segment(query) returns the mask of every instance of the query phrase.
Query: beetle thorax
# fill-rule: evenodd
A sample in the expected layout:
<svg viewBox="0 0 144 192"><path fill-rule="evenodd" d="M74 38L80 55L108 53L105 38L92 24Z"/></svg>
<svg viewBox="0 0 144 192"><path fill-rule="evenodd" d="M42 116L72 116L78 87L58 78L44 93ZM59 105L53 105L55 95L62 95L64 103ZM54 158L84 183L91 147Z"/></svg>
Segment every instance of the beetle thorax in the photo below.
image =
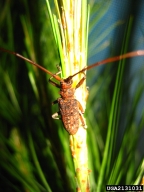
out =
<svg viewBox="0 0 144 192"><path fill-rule="evenodd" d="M70 99L74 98L75 89L73 88L70 88L66 89L60 89L60 94L63 99Z"/></svg>
<svg viewBox="0 0 144 192"><path fill-rule="evenodd" d="M70 99L74 98L75 89L73 88L72 87L72 82L73 84L72 78L68 77L70 78L64 79L65 80L60 82L61 87L60 90L60 94L63 99Z"/></svg>

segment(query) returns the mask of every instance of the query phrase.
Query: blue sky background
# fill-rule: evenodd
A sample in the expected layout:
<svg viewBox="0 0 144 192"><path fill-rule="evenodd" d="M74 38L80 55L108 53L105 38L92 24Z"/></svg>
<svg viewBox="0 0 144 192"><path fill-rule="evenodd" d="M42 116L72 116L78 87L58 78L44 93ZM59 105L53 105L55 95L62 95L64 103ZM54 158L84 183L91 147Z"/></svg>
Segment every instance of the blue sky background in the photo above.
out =
<svg viewBox="0 0 144 192"><path fill-rule="evenodd" d="M123 38L128 19L129 19L130 15L134 17L133 26L133 28L131 34L131 41L129 49L129 51L131 51L139 49L144 49L144 1L142 0L135 1L129 0L113 0L111 1L105 1L105 3L100 8L95 15L94 15L91 10L91 14L90 23L91 23L93 19L97 17L102 10L102 9L106 9L109 6L108 10L95 26L95 28L91 31L90 29L89 38L89 54L88 63L91 64L108 57L111 52L115 52L113 54L119 53L119 49L118 46L116 51L116 45L121 43L122 38ZM122 20L123 24L121 24L110 32L98 45L97 43L95 48L94 50L92 46L91 48L91 43L95 42L96 43L98 42L101 35L102 34L113 24L117 22ZM108 43L109 43L109 47L102 51L99 51L99 48L103 42ZM95 52L96 53L95 55L91 57L90 54Z"/></svg>
<svg viewBox="0 0 144 192"><path fill-rule="evenodd" d="M89 38L89 45L88 62L88 66L94 63L115 55L119 55L121 48L121 46L128 20L130 16L133 16L133 23L128 51L128 52L143 49L144 51L144 0L132 1L134 0L114 0L110 1L98 1L100 2L104 2L95 15L91 10L90 23L98 16L103 9L108 9L103 16L95 26L91 31L90 29ZM134 76L139 70L144 74L144 56L141 57L134 57L128 60L128 62L130 61L129 69L129 73L127 77L129 79L131 78L132 80L129 85L130 89L128 90L130 91L129 96L131 100L136 94L136 90L140 82L137 75L134 79ZM123 23L114 28L110 33L108 33L102 41L100 41L101 37L108 28L113 24L118 21L122 21ZM139 118L142 114L144 106L144 93L139 103L137 113L137 121L139 121ZM98 77L91 76L88 80L88 87L94 79L99 78L99 75L98 71L102 71L100 70L103 69L103 65L92 69L97 71ZM144 75L141 76L141 83L144 84ZM102 50L101 47L103 44L108 46ZM88 71L88 76L90 76L91 71L92 70ZM142 138L143 136L144 134L142 134ZM94 46L95 43L95 48Z"/></svg>

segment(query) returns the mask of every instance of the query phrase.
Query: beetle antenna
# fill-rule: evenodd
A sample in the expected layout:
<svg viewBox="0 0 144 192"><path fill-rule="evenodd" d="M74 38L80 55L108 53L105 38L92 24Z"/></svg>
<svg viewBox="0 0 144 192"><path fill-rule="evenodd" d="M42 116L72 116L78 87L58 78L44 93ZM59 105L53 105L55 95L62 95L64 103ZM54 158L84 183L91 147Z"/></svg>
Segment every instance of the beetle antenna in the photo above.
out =
<svg viewBox="0 0 144 192"><path fill-rule="evenodd" d="M92 68L100 65L106 64L112 62L118 61L124 59L132 57L140 56L144 56L144 50L140 50L131 52L118 56L112 57L113 58L108 58L104 60L97 62L89 66L84 68L78 72L71 76L72 77L76 76L76 75Z"/></svg>
<svg viewBox="0 0 144 192"><path fill-rule="evenodd" d="M28 59L21 55L15 52L2 48L0 48L0 51L6 52L14 55L24 60L37 67L43 71L50 75L54 78L59 81L63 81L64 80L59 77L59 76L52 73L48 70L41 66L35 62L29 59Z"/></svg>

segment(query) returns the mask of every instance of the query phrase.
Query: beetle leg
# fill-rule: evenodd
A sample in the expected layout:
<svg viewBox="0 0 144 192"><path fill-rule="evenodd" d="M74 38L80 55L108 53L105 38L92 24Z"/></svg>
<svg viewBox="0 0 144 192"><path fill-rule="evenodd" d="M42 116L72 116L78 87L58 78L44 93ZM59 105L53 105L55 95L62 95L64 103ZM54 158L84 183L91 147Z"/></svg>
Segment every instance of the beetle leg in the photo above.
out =
<svg viewBox="0 0 144 192"><path fill-rule="evenodd" d="M49 83L58 88L60 88L60 85L50 79L54 77L52 77L49 79Z"/></svg>
<svg viewBox="0 0 144 192"><path fill-rule="evenodd" d="M52 75L49 79L49 83L50 83L54 86L60 88L60 85L50 79L54 78L53 77ZM54 74L57 75L61 73L61 69L59 65L57 65L58 72Z"/></svg>
<svg viewBox="0 0 144 192"><path fill-rule="evenodd" d="M78 101L79 111L79 116L83 127L86 128L87 128L84 117L83 118L84 111L82 106L80 102L78 100L77 103Z"/></svg>
<svg viewBox="0 0 144 192"><path fill-rule="evenodd" d="M82 125L86 130L87 127L85 121L85 120L81 111L79 109L79 115Z"/></svg>
<svg viewBox="0 0 144 192"><path fill-rule="evenodd" d="M61 73L62 71L60 66L58 65L56 65L56 66L58 70L59 71L55 74L57 75Z"/></svg>
<svg viewBox="0 0 144 192"><path fill-rule="evenodd" d="M61 117L59 117L60 113L61 112L57 112L53 114L52 117L54 119L61 119Z"/></svg>
<svg viewBox="0 0 144 192"><path fill-rule="evenodd" d="M58 100L56 100L52 102L52 106L53 105L58 103Z"/></svg>
<svg viewBox="0 0 144 192"><path fill-rule="evenodd" d="M84 76L78 83L75 88L76 89L80 87L82 85L86 78L86 76L84 72L82 72Z"/></svg>
<svg viewBox="0 0 144 192"><path fill-rule="evenodd" d="M84 110L80 102L77 100L79 109L82 114L84 114Z"/></svg>

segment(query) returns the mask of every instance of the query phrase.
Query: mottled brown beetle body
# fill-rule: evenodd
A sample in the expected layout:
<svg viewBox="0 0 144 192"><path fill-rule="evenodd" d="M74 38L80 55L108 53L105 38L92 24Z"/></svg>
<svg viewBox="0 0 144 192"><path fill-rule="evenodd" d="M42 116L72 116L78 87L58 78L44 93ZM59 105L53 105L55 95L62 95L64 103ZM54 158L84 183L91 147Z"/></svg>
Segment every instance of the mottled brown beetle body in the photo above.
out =
<svg viewBox="0 0 144 192"><path fill-rule="evenodd" d="M74 98L75 89L73 88L72 87L72 81L71 79L67 79L60 83L60 95L62 96L55 101L54 100L53 104L58 103L59 107L59 112L56 113L51 116L55 119L61 119L66 130L70 135L74 135L78 130L78 129L81 124L84 128L85 126L85 122L82 114L84 113L82 106L79 101ZM85 78L85 76L76 87L77 88L82 84ZM60 115L61 117L59 118L58 116ZM51 80L50 81L51 83Z"/></svg>
<svg viewBox="0 0 144 192"><path fill-rule="evenodd" d="M58 101L59 108L61 117L64 127L69 134L73 135L77 132L79 125L79 116L80 116L79 112L78 101L75 99L65 100L61 98L59 98Z"/></svg>

